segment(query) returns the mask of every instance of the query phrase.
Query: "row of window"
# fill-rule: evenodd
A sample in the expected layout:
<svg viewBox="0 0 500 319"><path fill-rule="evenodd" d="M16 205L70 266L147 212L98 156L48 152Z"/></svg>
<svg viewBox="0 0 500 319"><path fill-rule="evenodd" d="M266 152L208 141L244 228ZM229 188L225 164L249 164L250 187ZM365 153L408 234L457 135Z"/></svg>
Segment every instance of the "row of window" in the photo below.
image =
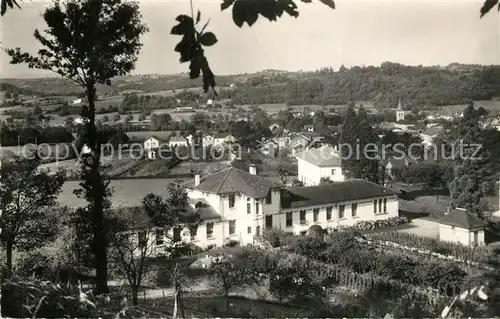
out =
<svg viewBox="0 0 500 319"><path fill-rule="evenodd" d="M373 202L374 213L387 213L387 199L380 199ZM213 238L214 234L214 222L206 223L206 238ZM164 229L156 229L156 244L160 245L164 243ZM181 228L173 228L173 241L176 242L181 241ZM286 212L286 227L293 227L293 212ZM265 228L269 229L273 228L273 215L267 215L265 218ZM139 233L139 246L143 247L146 243L147 232L143 231ZM236 220L231 220L229 223L229 235L235 234L236 230ZM306 224L306 210L299 210L299 216L300 224ZM345 205L343 204L338 206L339 219L345 218ZM313 208L313 222L318 222L319 220L320 208ZM328 206L326 209L326 220L328 221L332 219L333 206ZM357 212L358 204L354 202L351 206L351 217L357 217ZM190 229L190 236L191 240L196 240L197 233L197 229ZM260 234L260 226L257 226L256 231L256 235ZM248 234L251 234L252 228L248 226L247 230ZM247 205L247 211L250 215L250 202ZM256 211L259 215L259 207L257 202L256 205Z"/></svg>
<svg viewBox="0 0 500 319"><path fill-rule="evenodd" d="M374 200L373 203L373 210L374 214L388 213L387 212L387 199L381 199L377 200ZM377 213L377 209L378 207L378 211Z"/></svg>
<svg viewBox="0 0 500 319"><path fill-rule="evenodd" d="M155 239L156 245L161 245L165 243L165 234L164 229L156 229L156 237ZM206 223L206 238L209 239L214 237L214 222ZM147 243L146 239L147 237L147 232L142 230L139 234L139 246L144 247ZM181 228L173 228L173 242L181 242ZM236 232L236 220L230 220L229 223L229 235L234 235ZM197 239L197 230L197 228L190 229L190 240L193 241ZM270 216L266 216L266 228L272 228L272 215L268 215ZM260 226L256 226L256 234L260 236ZM252 234L252 227L247 227L248 234Z"/></svg>
<svg viewBox="0 0 500 319"><path fill-rule="evenodd" d="M374 200L374 213L377 214L377 201L379 210L378 213L382 213L382 202L383 204L383 213L387 213L387 199ZM293 212L286 212L286 227L293 227ZM299 216L300 224L307 224L306 215L306 210L299 210ZM345 206L347 206L343 204L338 206L339 219L345 218ZM326 209L326 220L328 221L332 219L332 215L333 207L329 205ZM319 218L320 208L313 208L313 222L318 222ZM357 212L358 204L354 202L351 206L351 217L357 217Z"/></svg>
<svg viewBox="0 0 500 319"><path fill-rule="evenodd" d="M229 208L233 208L235 205L235 194L230 194L229 197ZM272 193L270 190L267 194L265 201L266 204L272 204ZM247 200L247 213L250 214L251 214L251 202L250 204L251 198L248 197ZM257 201L255 204L256 210L256 214L259 214L259 204Z"/></svg>

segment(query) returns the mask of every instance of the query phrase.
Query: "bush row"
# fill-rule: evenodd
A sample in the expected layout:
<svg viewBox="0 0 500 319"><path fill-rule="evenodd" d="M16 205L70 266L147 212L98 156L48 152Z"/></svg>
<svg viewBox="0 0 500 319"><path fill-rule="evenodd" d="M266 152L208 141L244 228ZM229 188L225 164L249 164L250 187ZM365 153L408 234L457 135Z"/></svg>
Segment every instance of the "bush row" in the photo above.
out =
<svg viewBox="0 0 500 319"><path fill-rule="evenodd" d="M394 232L383 232L366 235L369 239L382 242L393 243L425 253L436 253L441 255L450 256L461 260L481 263L486 262L488 257L488 251L486 247L467 247L457 243L448 242L442 241L436 238L418 236L413 234Z"/></svg>
<svg viewBox="0 0 500 319"><path fill-rule="evenodd" d="M409 223L408 217L403 216L396 216L398 217L393 217L383 220L376 220L360 221L356 223L352 226L343 226L327 228L328 233L350 230L355 230L362 231L373 230L388 227L392 227L400 225Z"/></svg>

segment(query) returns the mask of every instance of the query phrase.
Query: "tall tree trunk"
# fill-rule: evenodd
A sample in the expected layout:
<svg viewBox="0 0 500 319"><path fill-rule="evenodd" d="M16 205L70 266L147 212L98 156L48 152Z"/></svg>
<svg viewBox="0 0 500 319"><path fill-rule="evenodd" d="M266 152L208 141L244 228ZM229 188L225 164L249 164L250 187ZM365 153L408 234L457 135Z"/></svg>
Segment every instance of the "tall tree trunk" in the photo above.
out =
<svg viewBox="0 0 500 319"><path fill-rule="evenodd" d="M171 318L176 319L177 317L177 291L175 291L174 296L174 302L173 317Z"/></svg>
<svg viewBox="0 0 500 319"><path fill-rule="evenodd" d="M139 290L139 286L135 287L133 287L132 290L132 300L133 306L137 306L138 304L138 298Z"/></svg>
<svg viewBox="0 0 500 319"><path fill-rule="evenodd" d="M107 282L108 278L107 271L107 250L108 244L104 216L104 202L106 194L106 185L104 180L100 173L101 148L95 124L95 102L96 94L95 83L90 81L87 87L88 108L85 115L88 119L85 141L87 141L92 152L91 160L83 164L87 166L83 177L85 186L86 198L90 201L90 205L92 220L93 244L93 251L95 260L96 276L96 288L98 294L109 293Z"/></svg>
<svg viewBox="0 0 500 319"><path fill-rule="evenodd" d="M179 289L178 292L178 301L179 307L181 311L181 314L182 318L186 318L185 313L183 299L183 293L181 289Z"/></svg>
<svg viewBox="0 0 500 319"><path fill-rule="evenodd" d="M10 278L12 274L12 260L13 244L14 244L12 239L8 238L7 237L6 244L6 259L7 257L6 264L6 270L5 274L6 278Z"/></svg>

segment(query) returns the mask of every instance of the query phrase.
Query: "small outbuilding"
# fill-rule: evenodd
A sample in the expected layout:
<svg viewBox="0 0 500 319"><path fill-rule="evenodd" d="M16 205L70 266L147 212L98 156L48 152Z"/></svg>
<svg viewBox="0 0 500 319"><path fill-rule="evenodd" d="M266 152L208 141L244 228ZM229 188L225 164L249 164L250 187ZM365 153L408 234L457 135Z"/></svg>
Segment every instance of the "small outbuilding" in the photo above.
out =
<svg viewBox="0 0 500 319"><path fill-rule="evenodd" d="M451 242L460 243L463 245L472 247L485 245L485 229L486 223L475 215L468 212L462 208L457 208L448 211L439 221L439 236L440 240Z"/></svg>

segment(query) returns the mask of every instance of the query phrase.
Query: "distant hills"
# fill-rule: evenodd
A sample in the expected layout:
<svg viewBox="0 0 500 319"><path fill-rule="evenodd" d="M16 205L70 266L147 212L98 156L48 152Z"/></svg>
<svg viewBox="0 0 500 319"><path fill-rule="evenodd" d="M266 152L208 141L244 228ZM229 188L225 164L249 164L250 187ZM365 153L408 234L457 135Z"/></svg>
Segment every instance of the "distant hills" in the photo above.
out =
<svg viewBox="0 0 500 319"><path fill-rule="evenodd" d="M395 107L400 98L406 108L445 105L463 104L470 100L487 100L500 97L500 66L467 65L455 63L445 66L408 66L396 63L386 62L377 67L373 66L342 68L336 71L331 68L326 68L312 72L290 72L275 70L268 70L251 74L216 76L221 97L232 99L234 104L286 103L290 105L304 105L315 104L332 105L345 104L351 101L368 101L379 107ZM112 86L98 86L98 96L117 95L126 90L139 90L145 93L201 87L201 79L192 80L185 74L178 75L147 75L120 77L112 80ZM82 90L67 80L54 78L43 79L4 79L0 90L20 90L24 92L38 92L48 95L72 95L81 94ZM234 88L226 88L234 83Z"/></svg>

